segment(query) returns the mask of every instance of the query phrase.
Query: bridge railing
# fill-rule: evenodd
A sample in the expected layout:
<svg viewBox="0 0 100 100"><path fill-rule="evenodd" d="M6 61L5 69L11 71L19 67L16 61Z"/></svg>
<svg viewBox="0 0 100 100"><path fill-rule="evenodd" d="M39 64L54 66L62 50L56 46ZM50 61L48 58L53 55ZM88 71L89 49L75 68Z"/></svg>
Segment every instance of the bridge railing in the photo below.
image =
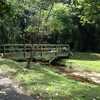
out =
<svg viewBox="0 0 100 100"><path fill-rule="evenodd" d="M48 59L50 58L48 57L53 57L59 55L63 55L68 54L68 53L70 49L69 45L67 44L4 44L0 45L0 53L3 53L4 56L9 58L13 57L11 58L29 58L31 53L32 57L44 57L44 56Z"/></svg>

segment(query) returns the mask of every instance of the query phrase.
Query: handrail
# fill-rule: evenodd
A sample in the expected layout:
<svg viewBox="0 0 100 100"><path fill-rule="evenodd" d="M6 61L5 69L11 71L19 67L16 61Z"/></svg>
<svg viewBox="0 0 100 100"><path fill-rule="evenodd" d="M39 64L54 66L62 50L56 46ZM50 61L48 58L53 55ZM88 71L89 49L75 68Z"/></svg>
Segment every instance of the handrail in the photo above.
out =
<svg viewBox="0 0 100 100"><path fill-rule="evenodd" d="M1 44L0 46L70 46L67 44Z"/></svg>

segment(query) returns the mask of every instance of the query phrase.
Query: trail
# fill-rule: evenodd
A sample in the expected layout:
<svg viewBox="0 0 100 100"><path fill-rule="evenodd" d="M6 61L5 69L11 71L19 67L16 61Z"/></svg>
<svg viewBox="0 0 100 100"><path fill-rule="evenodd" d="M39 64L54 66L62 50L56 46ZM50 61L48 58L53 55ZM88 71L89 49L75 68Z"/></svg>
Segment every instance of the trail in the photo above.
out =
<svg viewBox="0 0 100 100"><path fill-rule="evenodd" d="M25 94L21 86L20 88L19 85L16 83L12 81L14 80L12 80L8 77L2 73L0 73L0 100L37 100L35 99L31 96Z"/></svg>
<svg viewBox="0 0 100 100"><path fill-rule="evenodd" d="M61 67L57 67L57 66L54 68L58 69L58 73L63 74L65 75L63 76L69 77L69 78L83 82L92 83L93 84L100 85L100 73L98 72L87 71L81 70L83 71L76 70L72 68L70 69L71 68Z"/></svg>

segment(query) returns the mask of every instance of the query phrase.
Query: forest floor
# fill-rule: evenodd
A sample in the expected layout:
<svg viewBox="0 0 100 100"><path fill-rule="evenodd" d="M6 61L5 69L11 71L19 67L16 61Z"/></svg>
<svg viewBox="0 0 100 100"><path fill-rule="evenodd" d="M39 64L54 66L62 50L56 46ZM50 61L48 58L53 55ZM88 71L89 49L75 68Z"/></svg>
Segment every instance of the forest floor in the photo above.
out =
<svg viewBox="0 0 100 100"><path fill-rule="evenodd" d="M79 78L84 76L79 76L82 75L86 75L87 78L87 73L93 77L99 77L100 69L99 59L97 60L96 58L97 63L94 64L96 68L90 67L88 62L88 64L89 67L88 68L79 66L79 70L78 67L73 68L74 66L71 65L76 62L72 62L73 59L68 60L64 61L66 62L68 66L67 67L61 66L62 67L56 66L56 67L49 65L51 66L45 65L47 64L42 64L38 62L36 63L31 63L31 69L27 69L25 68L26 62L17 62L10 60L4 59L0 59L0 100L100 100L100 87L99 83L98 85L94 83L90 82L90 80L82 79L80 80ZM71 74L74 74L74 76L79 75L76 77L69 77L73 75ZM87 60L86 59L84 63L86 63ZM82 70L83 71L85 72L83 74ZM81 58L83 55L82 53ZM69 63L70 61L71 63L71 64ZM78 73L77 70L77 68L78 69ZM6 99L9 98L11 99ZM73 71L74 69L74 73ZM97 65L99 66L96 66ZM94 70L95 69L97 70ZM72 75L69 75L70 74ZM98 76L95 76L96 75Z"/></svg>

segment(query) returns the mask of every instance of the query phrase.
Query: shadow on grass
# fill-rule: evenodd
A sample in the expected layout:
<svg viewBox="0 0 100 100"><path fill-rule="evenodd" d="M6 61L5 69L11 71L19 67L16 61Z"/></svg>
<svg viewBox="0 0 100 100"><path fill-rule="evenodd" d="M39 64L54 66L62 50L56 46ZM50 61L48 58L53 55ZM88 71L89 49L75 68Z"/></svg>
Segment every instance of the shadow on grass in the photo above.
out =
<svg viewBox="0 0 100 100"><path fill-rule="evenodd" d="M21 68L17 62L12 60L6 59L0 59L0 66L5 64L6 65L10 67L11 68L17 68L15 69L20 68Z"/></svg>
<svg viewBox="0 0 100 100"><path fill-rule="evenodd" d="M75 99L73 100L100 100L100 86L96 87L88 87L85 89L74 90L71 92L71 96ZM80 98L82 99L79 99Z"/></svg>
<svg viewBox="0 0 100 100"><path fill-rule="evenodd" d="M71 59L78 60L82 60L93 61L100 60L100 54L96 53L74 53L74 54L71 58Z"/></svg>
<svg viewBox="0 0 100 100"><path fill-rule="evenodd" d="M17 92L14 88L9 86L10 87L0 86L0 100L36 100L34 99L33 98L33 97L22 94Z"/></svg>

